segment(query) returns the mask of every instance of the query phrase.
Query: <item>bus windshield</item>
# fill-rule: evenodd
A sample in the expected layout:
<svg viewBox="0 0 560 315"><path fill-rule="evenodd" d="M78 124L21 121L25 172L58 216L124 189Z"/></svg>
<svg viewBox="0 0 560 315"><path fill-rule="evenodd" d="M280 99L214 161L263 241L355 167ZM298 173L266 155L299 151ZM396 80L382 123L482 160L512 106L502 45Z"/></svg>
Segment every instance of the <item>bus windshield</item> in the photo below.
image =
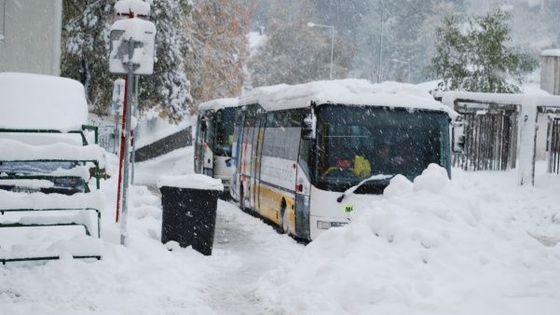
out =
<svg viewBox="0 0 560 315"><path fill-rule="evenodd" d="M213 143L213 149L214 153L220 156L231 156L231 152L233 140L234 126L236 108L232 107L219 110L215 115L216 122L215 139Z"/></svg>
<svg viewBox="0 0 560 315"><path fill-rule="evenodd" d="M412 111L402 108L346 106L340 105L324 105L317 108L317 142L315 183L318 188L333 191L343 191L372 176L379 175L379 180L368 181L356 193L382 193L392 175L401 174L412 180L417 176L432 162L448 168L450 161L448 128L449 119L446 113L416 110Z"/></svg>

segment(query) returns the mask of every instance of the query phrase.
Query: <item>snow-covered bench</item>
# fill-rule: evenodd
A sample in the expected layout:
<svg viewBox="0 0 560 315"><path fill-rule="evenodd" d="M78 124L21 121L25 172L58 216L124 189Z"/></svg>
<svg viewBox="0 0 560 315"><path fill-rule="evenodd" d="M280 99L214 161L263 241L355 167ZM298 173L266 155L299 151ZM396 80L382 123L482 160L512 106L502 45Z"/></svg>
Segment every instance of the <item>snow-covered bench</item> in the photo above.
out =
<svg viewBox="0 0 560 315"><path fill-rule="evenodd" d="M0 230L9 236L0 238L0 263L54 259L69 254L75 258L101 258L100 252L93 244L99 245L100 231L100 210L103 206L100 189L100 179L105 159L104 152L97 144L97 128L87 125L88 109L83 85L75 80L59 77L19 73L0 73L0 189L0 214ZM83 231L77 238L52 240L57 237L67 237L67 227ZM89 189L88 182L95 176L96 190ZM25 237L36 232L46 232L45 237ZM22 234L22 229L32 229ZM83 189L76 188L83 183Z"/></svg>
<svg viewBox="0 0 560 315"><path fill-rule="evenodd" d="M101 218L101 213L99 209L103 206L101 192L86 193L69 196L57 194L31 193L18 193L0 190L0 216L9 218L0 221L0 230L5 229L21 228L82 227L85 235L91 238L100 238L101 234L100 222ZM85 252L81 250L77 251L68 250L66 246L64 250L56 250L47 242L47 248L39 248L35 253L24 245L29 242L24 235L13 238L21 242L16 245L9 246L10 250L2 247L0 253L0 263L4 264L8 262L43 260L52 259L57 259L66 252L76 258L92 258L101 259L101 251Z"/></svg>

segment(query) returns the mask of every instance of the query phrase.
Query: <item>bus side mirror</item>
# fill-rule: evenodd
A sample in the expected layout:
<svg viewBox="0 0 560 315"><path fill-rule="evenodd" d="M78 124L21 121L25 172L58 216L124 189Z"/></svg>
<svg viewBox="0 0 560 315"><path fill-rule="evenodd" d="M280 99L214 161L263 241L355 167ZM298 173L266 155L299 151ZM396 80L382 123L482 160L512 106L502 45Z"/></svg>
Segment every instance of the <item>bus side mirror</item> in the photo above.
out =
<svg viewBox="0 0 560 315"><path fill-rule="evenodd" d="M465 124L461 117L458 117L452 124L452 152L455 153L462 153L464 152L465 140L464 130Z"/></svg>
<svg viewBox="0 0 560 315"><path fill-rule="evenodd" d="M302 132L302 138L306 140L311 140L316 138L316 117L314 113L314 112L313 108L310 113L305 117L303 121Z"/></svg>

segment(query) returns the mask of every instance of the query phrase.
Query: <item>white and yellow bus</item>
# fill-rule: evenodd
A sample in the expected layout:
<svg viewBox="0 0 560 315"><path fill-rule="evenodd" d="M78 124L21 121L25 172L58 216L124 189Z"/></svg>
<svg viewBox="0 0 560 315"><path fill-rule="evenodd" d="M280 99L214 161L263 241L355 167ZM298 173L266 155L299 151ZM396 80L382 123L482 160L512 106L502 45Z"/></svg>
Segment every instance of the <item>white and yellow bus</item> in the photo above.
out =
<svg viewBox="0 0 560 315"><path fill-rule="evenodd" d="M300 239L313 240L324 230L347 224L355 211L362 207L364 200L371 203L372 195L380 195L395 174L402 174L411 179L419 175L431 163L439 164L450 172L451 158L450 124L455 112L412 86L390 83L375 85L363 80L349 79L345 80L323 81L291 86L283 85L257 89L241 98L235 124L233 152L235 171L230 192L243 208L253 212L277 226L280 230Z"/></svg>

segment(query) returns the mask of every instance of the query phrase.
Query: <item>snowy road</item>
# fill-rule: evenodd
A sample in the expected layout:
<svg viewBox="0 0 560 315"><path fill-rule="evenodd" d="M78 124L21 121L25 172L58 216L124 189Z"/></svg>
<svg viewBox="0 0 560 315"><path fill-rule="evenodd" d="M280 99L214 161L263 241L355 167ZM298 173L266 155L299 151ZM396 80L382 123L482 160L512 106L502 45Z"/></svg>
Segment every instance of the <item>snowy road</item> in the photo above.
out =
<svg viewBox="0 0 560 315"><path fill-rule="evenodd" d="M230 203L221 201L219 205L219 214L217 220L215 247L216 255L227 256L231 263L224 268L211 279L209 279L208 296L209 305L218 313L223 314L234 312L238 314L254 314L271 313L275 309L274 305L263 305L254 293L257 288L256 285L262 275L275 269L284 264L288 264L302 254L303 246L286 236L276 233L273 228L250 216L240 211L240 209Z"/></svg>

